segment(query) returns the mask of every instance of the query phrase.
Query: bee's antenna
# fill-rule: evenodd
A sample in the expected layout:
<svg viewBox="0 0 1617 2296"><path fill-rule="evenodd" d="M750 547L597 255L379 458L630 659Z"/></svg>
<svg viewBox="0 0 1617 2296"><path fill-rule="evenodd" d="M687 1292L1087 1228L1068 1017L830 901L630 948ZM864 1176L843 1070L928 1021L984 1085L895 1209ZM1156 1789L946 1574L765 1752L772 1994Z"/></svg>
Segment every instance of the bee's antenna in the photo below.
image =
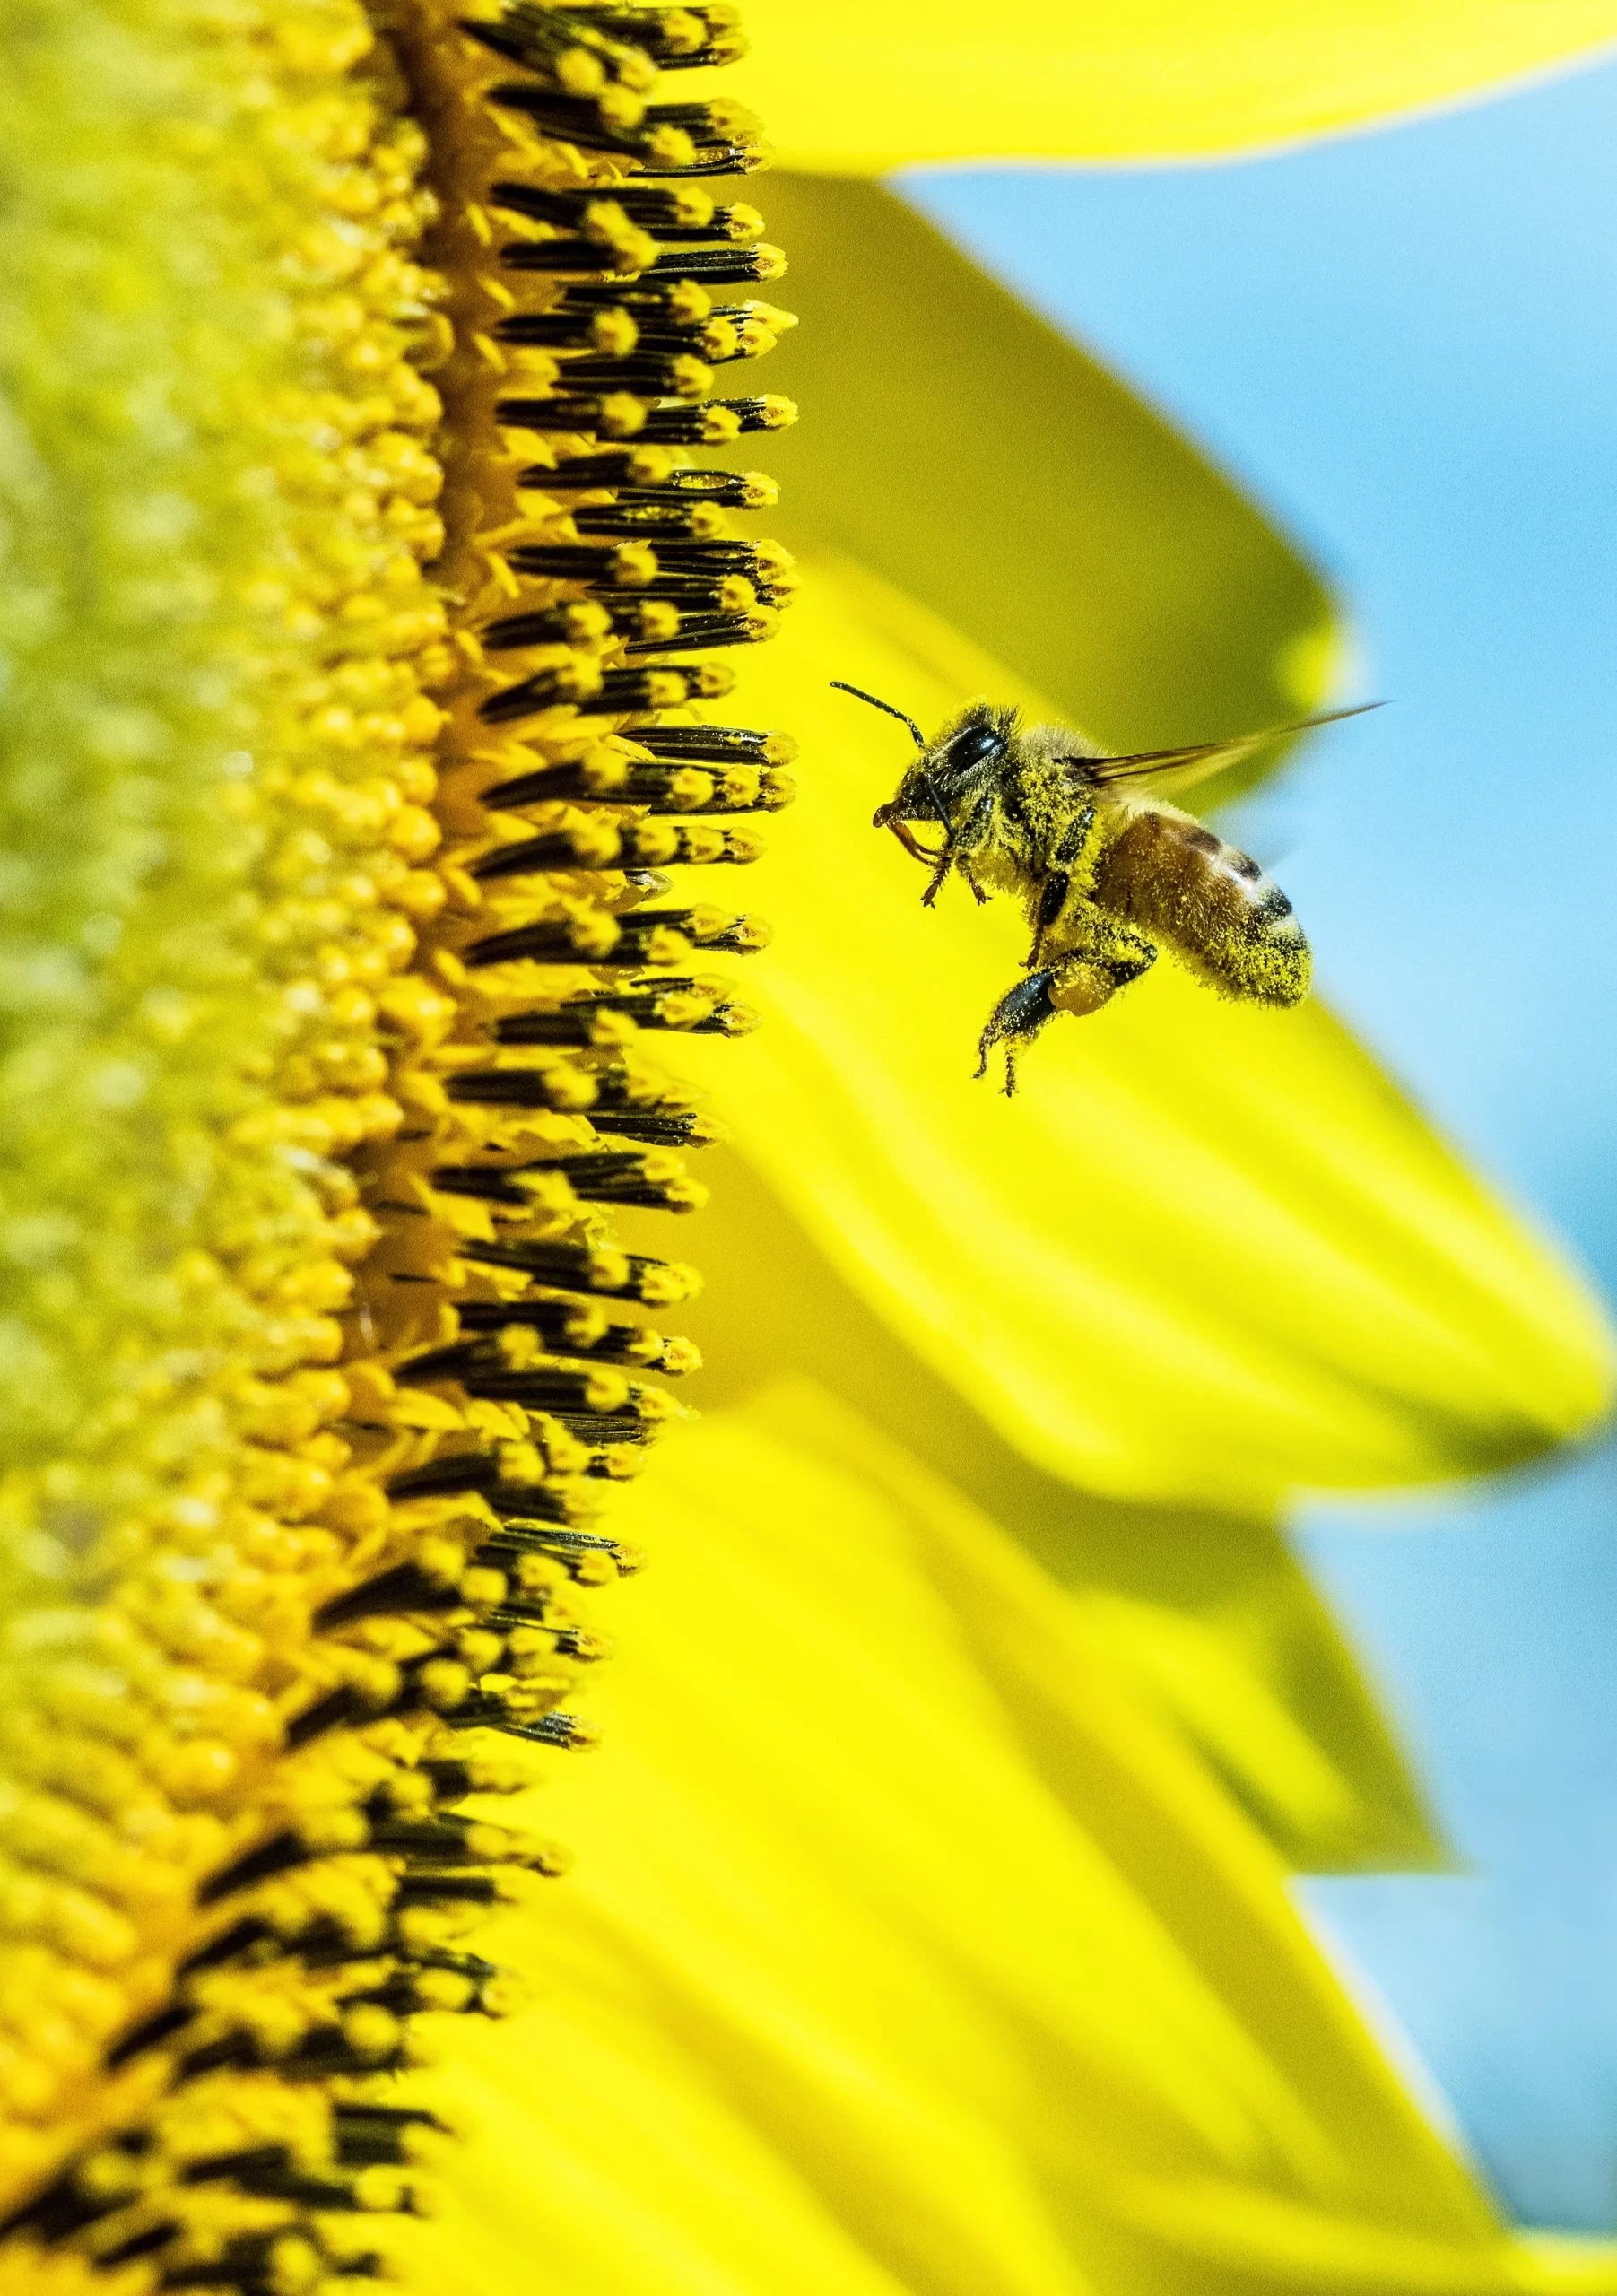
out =
<svg viewBox="0 0 1617 2296"><path fill-rule="evenodd" d="M898 719L908 726L918 749L926 750L926 744L924 736L916 722L908 714L865 691L841 681L830 681L830 685L836 690L843 691Z"/></svg>

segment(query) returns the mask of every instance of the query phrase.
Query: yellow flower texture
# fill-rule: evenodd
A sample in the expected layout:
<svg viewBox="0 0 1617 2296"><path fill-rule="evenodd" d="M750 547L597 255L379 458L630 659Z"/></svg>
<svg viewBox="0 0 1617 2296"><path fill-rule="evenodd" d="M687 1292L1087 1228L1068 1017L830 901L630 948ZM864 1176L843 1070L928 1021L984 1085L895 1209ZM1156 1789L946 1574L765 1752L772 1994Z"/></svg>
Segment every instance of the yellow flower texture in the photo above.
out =
<svg viewBox="0 0 1617 2296"><path fill-rule="evenodd" d="M603 1646L576 1596L632 1562L595 1520L603 1486L632 1475L695 1352L617 1304L674 1305L694 1281L679 1263L612 1246L604 1207L700 1203L676 1148L711 1129L641 1043L747 1025L710 957L756 944L750 920L682 891L664 866L752 858L752 815L785 802L784 744L693 713L731 682L710 651L765 633L790 578L785 552L731 523L770 489L690 455L787 419L778 399L715 396L716 368L766 350L786 317L744 291L779 267L755 213L700 186L752 163L748 118L721 99L651 100L659 70L726 61L727 12L579 19L518 7L466 29L428 14L379 36L354 7L158 5L13 15L7 71L8 897L7 1515L0 1935L4 1938L4 2170L8 2283L296 2290L374 2261L324 2229L341 2215L422 2205L412 2170L435 2118L391 2097L417 2010L497 2013L510 1988L463 1933L561 1862L547 1840L459 1805L526 1780L500 1742L584 1743L566 1694Z"/></svg>
<svg viewBox="0 0 1617 2296"><path fill-rule="evenodd" d="M4 15L0 1374L0 2274L9 2292L303 2296L397 2261L417 2286L594 2292L1617 2288L1609 2251L1510 2235L1426 2126L1288 1909L1294 1866L1440 1857L1413 1786L1275 1516L1298 1484L1378 1485L1530 1457L1590 1422L1610 1387L1604 1326L1569 1277L1463 1171L1325 1013L1276 1029L1166 978L1046 1049L1015 1124L969 1081L969 1048L1009 947L998 916L913 912L914 886L865 826L898 761L828 690L834 674L936 720L971 691L1033 702L1124 741L1239 731L1316 700L1329 664L1328 604L1285 545L1178 440L884 196L848 181L777 178L817 344L758 290L783 268L743 177L764 157L750 113L707 76L742 49L728 4L44 0ZM1280 102L1331 56L1179 7L1108 55L1091 149L1158 149L1164 75L1154 58L1194 30L1224 80L1169 135L1186 151L1311 131L1570 55L1614 30L1597 9L1491 6L1468 61L1390 18L1319 19L1368 67L1330 104ZM976 20L860 19L872 69L837 60L841 19L765 15L758 86L778 98L799 161L862 167L966 146L946 117L964 57L984 107L969 149L1081 149L1041 128L1011 143ZM697 1206L681 1150L718 1140L701 1426L598 1513L682 1412L660 1377L695 1370L636 1309L685 1310L665 1215ZM765 930L682 869L757 860L756 818L789 797L790 726L816 784L800 827L758 875L787 944L761 968L764 1038L715 959L762 947ZM746 434L782 432L779 394L727 388L719 370L777 346L819 442L765 443L794 488L797 564L746 515L769 508ZM594 1733L571 1709L578 1670L604 1653L580 1594L632 1570L643 1540L658 1570L614 1608L607 1747L559 1766L537 1834L522 1792ZM744 726L725 649L776 639L749 665ZM1030 18L1025 60L1083 30ZM519 2025L494 2022L538 1977L545 1999Z"/></svg>

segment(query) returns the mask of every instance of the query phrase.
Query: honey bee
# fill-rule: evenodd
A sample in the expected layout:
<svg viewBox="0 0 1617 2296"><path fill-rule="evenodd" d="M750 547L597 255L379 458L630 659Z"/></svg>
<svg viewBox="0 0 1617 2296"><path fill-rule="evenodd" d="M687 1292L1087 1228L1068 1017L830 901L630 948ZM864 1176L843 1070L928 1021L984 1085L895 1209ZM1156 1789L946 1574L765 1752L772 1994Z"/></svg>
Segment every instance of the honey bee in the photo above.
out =
<svg viewBox="0 0 1617 2296"><path fill-rule="evenodd" d="M1150 968L1165 941L1204 983L1228 996L1283 1008L1300 1004L1310 986L1311 952L1287 897L1256 861L1164 797L1164 790L1187 788L1277 736L1361 713L1352 709L1232 740L1125 755L1109 754L1086 737L1058 726L1021 726L1015 709L974 702L928 743L912 718L862 690L835 680L833 685L906 724L919 751L891 799L872 816L933 873L922 899L930 907L952 871L958 871L980 903L999 890L1022 900L1033 937L1021 978L995 1005L978 1040L980 1078L996 1045L1004 1047L1006 1095L1014 1092L1016 1056L1059 1013L1091 1014ZM936 845L922 844L914 823L942 831Z"/></svg>

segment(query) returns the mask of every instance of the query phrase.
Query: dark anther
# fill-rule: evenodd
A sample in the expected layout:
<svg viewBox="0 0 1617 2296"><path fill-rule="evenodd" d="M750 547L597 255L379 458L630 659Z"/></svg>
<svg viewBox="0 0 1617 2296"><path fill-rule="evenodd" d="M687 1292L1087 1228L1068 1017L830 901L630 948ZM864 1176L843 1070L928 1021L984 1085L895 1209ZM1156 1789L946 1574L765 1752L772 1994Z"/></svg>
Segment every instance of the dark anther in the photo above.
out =
<svg viewBox="0 0 1617 2296"><path fill-rule="evenodd" d="M109 2272L144 2257L156 2254L168 2246L178 2237L182 2228L175 2220L164 2220L131 2235L128 2239L98 2254L95 2260L97 2271ZM163 2285L175 2285L170 2275L164 2274Z"/></svg>
<svg viewBox="0 0 1617 2296"><path fill-rule="evenodd" d="M732 61L745 51L744 41L726 22L715 30L704 9L695 8L596 10L566 12L573 22L587 26L592 31L632 44L666 70L695 67ZM689 45L688 25L692 18L703 27L704 36L700 45Z"/></svg>
<svg viewBox="0 0 1617 2296"><path fill-rule="evenodd" d="M448 1096L453 1101L481 1105L544 1109L557 1104L553 1079L546 1071L528 1069L491 1069L459 1072L448 1081Z"/></svg>
<svg viewBox="0 0 1617 2296"><path fill-rule="evenodd" d="M647 500L631 496L611 502L578 508L572 514L573 529L581 535L613 536L659 543L700 539L703 524L710 524L700 498L681 499L675 491L662 500Z"/></svg>
<svg viewBox="0 0 1617 2296"><path fill-rule="evenodd" d="M493 1399L521 1400L526 1408L561 1417L570 1413L599 1413L603 1405L590 1398L618 1378L618 1374L600 1372L587 1365L575 1368L563 1364L543 1362L517 1371L505 1363L497 1348L490 1348L477 1365L465 1370L464 1382L468 1391ZM604 1413L617 1424L621 1412L624 1422L640 1416L631 1400Z"/></svg>
<svg viewBox="0 0 1617 2296"><path fill-rule="evenodd" d="M24 2228L36 2231L47 2244L62 2240L126 2204L127 2194L89 2194L78 2183L74 2168L71 2166L17 2210L0 2220L0 2239Z"/></svg>
<svg viewBox="0 0 1617 2296"><path fill-rule="evenodd" d="M526 83L501 83L488 90L485 100L516 110L529 117L543 135L582 149L617 152L634 157L643 156L648 149L648 136L643 127L618 126L604 121L596 99L574 96ZM486 38L487 27L479 26L478 36ZM657 169L658 175L672 171Z"/></svg>
<svg viewBox="0 0 1617 2296"><path fill-rule="evenodd" d="M363 2205L352 2184L345 2179L317 2177L297 2170L283 2155L281 2161L242 2170L236 2180L243 2191L256 2197L285 2201L309 2208L333 2212L359 2210Z"/></svg>
<svg viewBox="0 0 1617 2296"><path fill-rule="evenodd" d="M653 1352L666 1344L644 1326L625 1322L608 1322L596 1336L579 1338L575 1331L578 1312L574 1303L560 1300L534 1300L512 1301L466 1301L457 1310L463 1331L484 1334L511 1327L532 1330L539 1344L552 1354L585 1358L590 1361L665 1369Z"/></svg>
<svg viewBox="0 0 1617 2296"><path fill-rule="evenodd" d="M772 615L739 613L705 618L682 616L677 634L668 639L636 639L626 643L625 651L630 657L662 653L674 647L691 651L762 642L776 635L777 624Z"/></svg>
<svg viewBox="0 0 1617 2296"><path fill-rule="evenodd" d="M523 270L592 274L616 270L619 259L612 246L589 236L571 236L543 241L517 241L500 250L500 259L508 267ZM505 338L542 344L556 338L542 332ZM517 260L512 250L521 248L521 260Z"/></svg>
<svg viewBox="0 0 1617 2296"><path fill-rule="evenodd" d="M516 1729L514 1734L538 1743L568 1748L590 1742L591 1734L577 1717L558 1710ZM505 1726L510 1729L514 1726L509 1723Z"/></svg>
<svg viewBox="0 0 1617 2296"><path fill-rule="evenodd" d="M408 1874L401 1880L398 1900L403 1906L458 1902L489 1906L500 1902L500 1886L491 1874ZM484 1710L502 1704L494 1699L480 1699L467 1702L479 1708L475 1721L499 1728L505 1726ZM452 1727L471 1726L461 1718L468 1710L465 1706L445 1712L440 1718Z"/></svg>
<svg viewBox="0 0 1617 2296"><path fill-rule="evenodd" d="M786 428L795 420L797 411L793 402L767 395L746 397L709 399L700 406L670 406L648 410L636 435L645 442L692 447L722 442L727 425L717 430L710 419L716 410L732 419L734 431L740 434ZM531 427L560 429L572 426L553 422ZM596 424L577 426L593 434Z"/></svg>
<svg viewBox="0 0 1617 2296"><path fill-rule="evenodd" d="M660 1178L647 1169L647 1158L638 1152L601 1151L576 1153L539 1163L502 1168L515 1174L536 1173L564 1176L578 1196L585 1200L657 1206L665 1203L683 1175L675 1169ZM490 1201L525 1205L529 1199L513 1181L503 1181L501 1168L439 1166L433 1176L435 1187Z"/></svg>
<svg viewBox="0 0 1617 2296"><path fill-rule="evenodd" d="M432 1186L442 1192L517 1209L527 1208L531 1199L515 1182L505 1178L500 1168L493 1166L465 1166L445 1165L435 1168Z"/></svg>
<svg viewBox="0 0 1617 2296"><path fill-rule="evenodd" d="M680 707L696 691L706 695L717 691L712 682L721 673L704 670L700 665L672 662L642 667L608 669L599 674L598 685L589 691L578 683L570 667L543 671L490 697L479 709L479 717L486 723L507 723L563 701L572 704L580 716L617 716Z"/></svg>
<svg viewBox="0 0 1617 2296"><path fill-rule="evenodd" d="M468 1845L471 1832L477 1821L449 1813L427 1819L387 1817L374 1825L372 1838L376 1848L431 1864L464 1865L485 1862L473 1857ZM378 1997L373 1989L355 1997L372 2002Z"/></svg>
<svg viewBox="0 0 1617 2296"><path fill-rule="evenodd" d="M637 965L652 961L656 936L665 932L696 940L703 951L752 954L766 937L757 920L743 916L718 922L718 914L686 909L630 911L617 920L617 935L607 952L593 952L575 936L575 928L565 920L517 927L477 940L461 952L464 961L474 968L523 960L542 963Z"/></svg>
<svg viewBox="0 0 1617 2296"><path fill-rule="evenodd" d="M239 2296L277 2296L286 2284L280 2257L289 2231L293 2231L318 2262L323 2286L326 2277L375 2277L382 2269L378 2254L337 2257L329 2252L312 2224L301 2220L292 2226L278 2222L272 2230L227 2240L215 2251L211 2247L200 2261L182 2266L170 2264L164 2269L158 2284L163 2291L194 2289L216 2296L222 2291L239 2291Z"/></svg>
<svg viewBox="0 0 1617 2296"><path fill-rule="evenodd" d="M338 2160L345 2168L409 2165L413 2157L409 2139L417 2130L447 2133L444 2124L429 2111L403 2108L341 2104L335 2109L334 2118Z"/></svg>
<svg viewBox="0 0 1617 2296"><path fill-rule="evenodd" d="M795 744L786 736L776 733L731 726L670 726L635 729L630 739L658 758L692 762L775 764L787 764L795 754Z"/></svg>
<svg viewBox="0 0 1617 2296"><path fill-rule="evenodd" d="M491 1727L532 1743L568 1748L592 1743L593 1735L578 1717L557 1711L543 1716L522 1717L497 1696L480 1692L439 1717L443 1722L453 1728ZM443 1885L409 1876L402 1887L404 1892L424 1899L430 1895L469 1897L477 1902L491 1902L497 1887L491 1879L478 1885L470 1878L464 1888L452 1886L456 1877L446 1877Z"/></svg>
<svg viewBox="0 0 1617 2296"><path fill-rule="evenodd" d="M108 2052L104 2060L109 2069L114 2070L161 2043L190 2022L195 2013L188 2005L170 2003L122 2036Z"/></svg>
<svg viewBox="0 0 1617 2296"><path fill-rule="evenodd" d="M545 644L565 644L571 640L567 604L503 617L483 626L477 635L485 651L500 651Z"/></svg>
<svg viewBox="0 0 1617 2296"><path fill-rule="evenodd" d="M285 1735L289 1749L303 1745L331 1728L361 1724L376 1718L376 1709L355 1686L347 1683L327 1693L287 1722Z"/></svg>
<svg viewBox="0 0 1617 2296"><path fill-rule="evenodd" d="M716 205L707 196L632 184L566 191L500 181L487 194L490 205L565 230L583 230L591 208L607 200L632 224L668 239L703 240L755 236L753 210Z"/></svg>
<svg viewBox="0 0 1617 2296"><path fill-rule="evenodd" d="M626 1109L592 1109L587 1112L592 1125L599 1132L658 1147L704 1146L723 1139L726 1135L709 1120L691 1110L665 1115Z"/></svg>
<svg viewBox="0 0 1617 2296"><path fill-rule="evenodd" d="M751 172L764 163L764 156L761 149L731 145L714 157L691 165L680 166L643 162L643 170L648 176L687 179Z"/></svg>
<svg viewBox="0 0 1617 2296"><path fill-rule="evenodd" d="M201 1969L218 1967L274 1942L283 1946L286 1941L275 1937L268 1924L254 1917L243 1917L196 1950L177 1966L181 1977ZM308 1960L307 1934L298 1941L300 1956Z"/></svg>
<svg viewBox="0 0 1617 2296"><path fill-rule="evenodd" d="M497 421L502 425L543 432L552 430L590 436L621 437L644 430L646 417L632 399L560 394L544 398L530 397L500 401L495 410ZM654 435L668 443L706 444L708 435L699 428L689 436L669 440L662 430ZM672 412L699 423L703 410L681 408Z"/></svg>
<svg viewBox="0 0 1617 2296"><path fill-rule="evenodd" d="M657 544L656 568L665 573L684 573L705 579L718 574L741 575L764 591L789 573L791 561L775 546L744 538L726 537L705 540L688 540L675 536Z"/></svg>
<svg viewBox="0 0 1617 2296"><path fill-rule="evenodd" d="M405 1384L422 1384L459 1378L464 1371L471 1370L480 1360L479 1352L473 1344L456 1342L406 1360L395 1367L395 1378Z"/></svg>
<svg viewBox="0 0 1617 2296"><path fill-rule="evenodd" d="M283 1872L302 1866L323 1853L314 1849L297 1833L286 1830L254 1848L206 1878L196 1890L196 1900L206 1906Z"/></svg>
<svg viewBox="0 0 1617 2296"><path fill-rule="evenodd" d="M178 2180L186 2185L228 2179L243 2183L255 2174L283 2172L291 2165L285 2146L274 2144L190 2160L178 2170Z"/></svg>
<svg viewBox="0 0 1617 2296"><path fill-rule="evenodd" d="M603 868L618 857L612 846L617 833L607 825L592 823L589 834L591 848L587 857L579 853L577 831L569 830L513 842L492 850L470 873L480 881L551 869ZM457 1097L452 1086L450 1097Z"/></svg>
<svg viewBox="0 0 1617 2296"><path fill-rule="evenodd" d="M563 379L571 387L582 386L591 395L624 391L648 397L668 396L694 402L701 397L710 378L705 363L683 351L668 353L639 350L622 356L585 353L567 361ZM544 335L530 333L526 317L520 315L501 321L493 331L500 341L520 344L544 341Z"/></svg>
<svg viewBox="0 0 1617 2296"><path fill-rule="evenodd" d="M779 249L765 245L673 249L660 254L642 276L652 279L672 277L691 280L702 285L768 283L780 276L787 268Z"/></svg>
<svg viewBox="0 0 1617 2296"><path fill-rule="evenodd" d="M698 502L740 509L753 507L761 481L761 474L699 468L671 471L654 483L635 478L636 468L642 467L632 450L607 450L596 454L565 457L552 466L535 465L519 474L518 485L554 492L615 488L622 498L633 502Z"/></svg>
<svg viewBox="0 0 1617 2296"><path fill-rule="evenodd" d="M671 978L622 992L569 998L556 1009L511 1015L496 1024L496 1040L503 1043L586 1047L596 1042L596 1021L610 1013L631 1019L643 1030L675 1029L688 1034L732 1034L743 1032L753 1023L744 1008L725 1000L716 1002L710 1012L691 1022L669 1013L668 999L676 994L693 991L692 981ZM467 1248L463 1256L475 1257Z"/></svg>
<svg viewBox="0 0 1617 2296"><path fill-rule="evenodd" d="M644 560L639 553L627 557L619 547L562 544L518 545L506 553L515 571L549 578L584 582L610 589L624 586L640 588Z"/></svg>
<svg viewBox="0 0 1617 2296"><path fill-rule="evenodd" d="M446 1496L484 1489L500 1478L497 1462L491 1456L476 1450L440 1457L390 1479L386 1487L389 1497L399 1499Z"/></svg>
<svg viewBox="0 0 1617 2296"><path fill-rule="evenodd" d="M526 4L526 0L517 0L493 20L462 20L459 28L493 53L536 73L553 76L567 52L586 47L615 80L630 65L641 66L635 78L643 78L646 55L642 40L631 30L623 43L606 36L617 25L604 16L584 15L556 6Z"/></svg>
<svg viewBox="0 0 1617 2296"><path fill-rule="evenodd" d="M456 1607L461 1599L456 1582L430 1574L414 1562L403 1562L327 1601L315 1614L315 1625L323 1631L368 1616L403 1614Z"/></svg>
<svg viewBox="0 0 1617 2296"><path fill-rule="evenodd" d="M640 948L658 931L666 930L695 940L703 951L741 954L755 953L764 944L768 930L758 918L743 915L726 918L724 913L689 909L636 909L618 918L620 936L613 949L613 959L639 961Z"/></svg>
<svg viewBox="0 0 1617 2296"><path fill-rule="evenodd" d="M598 1534L508 1522L492 1533L477 1552L476 1561L502 1568L502 1558L513 1553L537 1552L580 1555L603 1552L616 1561L627 1552L614 1540Z"/></svg>
<svg viewBox="0 0 1617 2296"><path fill-rule="evenodd" d="M596 1130L660 1146L700 1145L723 1135L712 1120L676 1102L671 1107L654 1100L598 1094L585 1111ZM450 1100L474 1105L543 1109L572 1103L558 1100L552 1075L536 1069L490 1069L461 1072L448 1081ZM508 1303L500 1304L496 1321L521 1321L524 1315ZM459 1309L463 1327L467 1327L465 1305ZM493 1327L485 1318L476 1327Z"/></svg>
<svg viewBox="0 0 1617 2296"><path fill-rule="evenodd" d="M547 1242L480 1242L469 1240L461 1247L463 1257L481 1264L520 1271L539 1283L590 1296L656 1300L686 1297L692 1281L688 1273L658 1259L634 1255L598 1252L585 1245ZM397 1480L388 1487L396 1494L401 1485Z"/></svg>

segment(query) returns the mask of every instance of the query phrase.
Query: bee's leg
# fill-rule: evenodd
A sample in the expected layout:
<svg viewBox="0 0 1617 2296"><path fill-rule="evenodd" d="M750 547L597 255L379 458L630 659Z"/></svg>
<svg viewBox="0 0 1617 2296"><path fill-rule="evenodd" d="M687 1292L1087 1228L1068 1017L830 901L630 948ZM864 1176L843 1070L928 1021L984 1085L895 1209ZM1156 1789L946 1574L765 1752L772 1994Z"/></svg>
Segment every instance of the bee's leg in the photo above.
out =
<svg viewBox="0 0 1617 2296"><path fill-rule="evenodd" d="M994 794L990 791L984 794L951 835L955 865L967 883L978 906L986 905L988 896L981 887L967 858L967 853L976 843L994 808Z"/></svg>
<svg viewBox="0 0 1617 2296"><path fill-rule="evenodd" d="M1118 990L1144 973L1156 959L1156 948L1144 936L1083 899L1070 897L1067 879L1048 879L1036 914L1036 952L1052 935L1059 944L1055 957L1007 992L991 1013L979 1041L978 1078L986 1073L988 1053L997 1042L1005 1044L1007 1096L1014 1092L1014 1057L1020 1047L1032 1040L1056 1013L1064 1012L1082 1016L1100 1009ZM1063 889L1058 904L1048 887L1057 882Z"/></svg>
<svg viewBox="0 0 1617 2296"><path fill-rule="evenodd" d="M1014 1047L1032 1039L1055 1014L1056 1009L1050 996L1053 974L1048 970L1033 973L1009 990L994 1008L979 1039L979 1064L975 1074L979 1080L986 1073L989 1053L996 1043L1005 1043L1006 1080L1004 1089L1007 1098L1014 1093Z"/></svg>
<svg viewBox="0 0 1617 2296"><path fill-rule="evenodd" d="M1046 934L1059 916L1065 903L1070 887L1070 878L1065 871L1056 870L1046 878L1032 918L1033 940L1026 962L1030 969L1039 964Z"/></svg>
<svg viewBox="0 0 1617 2296"><path fill-rule="evenodd" d="M1084 1016L1098 1010L1123 987L1142 976L1156 960L1156 946L1126 926L1107 918L1101 929L1086 937L1086 942L1067 951L1049 970L1051 984L1049 994L1053 1010Z"/></svg>

